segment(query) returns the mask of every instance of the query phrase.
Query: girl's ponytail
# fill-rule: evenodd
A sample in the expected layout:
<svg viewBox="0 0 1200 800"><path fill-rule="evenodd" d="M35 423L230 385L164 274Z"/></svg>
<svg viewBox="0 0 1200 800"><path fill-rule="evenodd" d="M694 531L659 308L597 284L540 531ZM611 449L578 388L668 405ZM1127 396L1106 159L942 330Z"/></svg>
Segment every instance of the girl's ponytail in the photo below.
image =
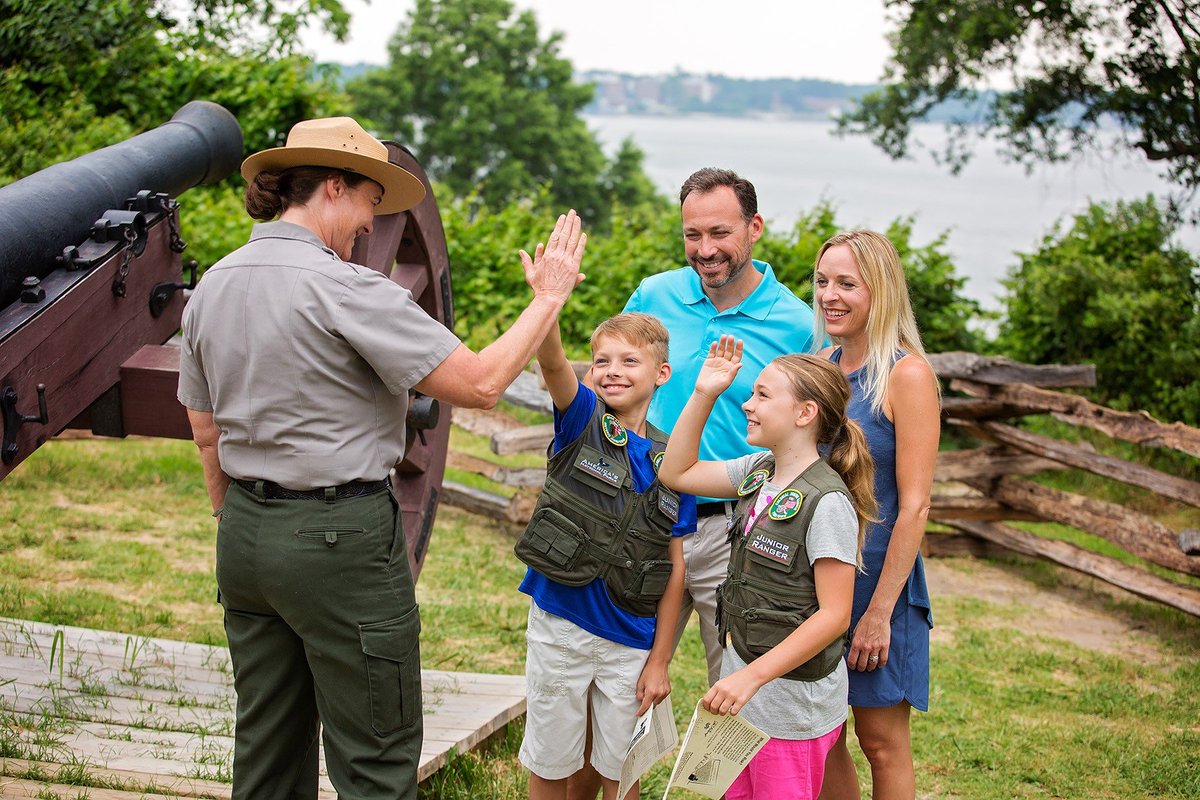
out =
<svg viewBox="0 0 1200 800"><path fill-rule="evenodd" d="M861 552L867 528L876 518L878 507L874 494L874 465L863 430L858 424L846 416L846 410L851 394L849 383L839 368L830 361L809 354L792 354L775 358L773 362L790 378L793 394L800 401L814 401L818 407L818 442L827 462L839 475L846 485L858 519L858 561L861 570Z"/></svg>
<svg viewBox="0 0 1200 800"><path fill-rule="evenodd" d="M858 550L861 569L861 553L867 528L876 518L878 507L874 494L874 465L863 430L855 421L845 417L843 410L842 419L828 442L829 450L825 460L842 478L848 489L858 520Z"/></svg>

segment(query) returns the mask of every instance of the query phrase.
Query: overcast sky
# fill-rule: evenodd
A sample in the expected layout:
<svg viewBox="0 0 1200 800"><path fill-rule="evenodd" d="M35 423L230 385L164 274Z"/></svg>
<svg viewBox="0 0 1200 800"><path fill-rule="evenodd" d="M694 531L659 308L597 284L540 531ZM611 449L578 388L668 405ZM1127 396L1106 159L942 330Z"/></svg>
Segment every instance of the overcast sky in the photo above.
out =
<svg viewBox="0 0 1200 800"><path fill-rule="evenodd" d="M735 77L812 77L851 83L877 83L889 49L884 36L889 27L881 0L591 0L515 0L516 7L535 11L543 37L553 30L564 34L560 52L579 70L608 69L637 74L661 74L681 70L692 73L717 73ZM353 17L348 42L340 45L324 34L310 31L303 41L320 61L386 63L388 41L414 5L410 0L341 0Z"/></svg>

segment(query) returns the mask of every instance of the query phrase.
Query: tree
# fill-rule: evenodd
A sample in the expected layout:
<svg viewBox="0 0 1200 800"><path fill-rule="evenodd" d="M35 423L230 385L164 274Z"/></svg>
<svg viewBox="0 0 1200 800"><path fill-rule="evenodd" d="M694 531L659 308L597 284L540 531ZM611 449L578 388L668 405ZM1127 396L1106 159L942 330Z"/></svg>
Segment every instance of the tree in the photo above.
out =
<svg viewBox="0 0 1200 800"><path fill-rule="evenodd" d="M166 121L182 104L194 99L209 99L225 105L241 122L248 150L280 144L292 123L322 113L337 102L332 83L315 74L311 60L297 51L299 28L315 22L344 37L349 19L338 0L310 0L288 12L275 0L193 0L188 4L165 0L85 0L76 4L57 0L0 0L0 178L4 184L56 162L85 153Z"/></svg>
<svg viewBox="0 0 1200 800"><path fill-rule="evenodd" d="M1164 418L1198 424L1200 418L1200 261L1170 241L1178 223L1170 222L1152 198L1108 206L1095 204L1074 219L1069 231L1057 230L1046 236L1037 252L1024 255L1005 283L1007 312L998 342L1003 352L1019 360L1035 363L1094 363L1097 369L1096 398L1124 409L1144 409Z"/></svg>
<svg viewBox="0 0 1200 800"><path fill-rule="evenodd" d="M894 53L885 74L886 86L866 96L858 107L840 120L840 131L865 134L895 159L908 154L913 123L925 118L940 104L951 103L962 109L951 126L951 142L941 154L956 170L970 157L969 138L995 133L1004 142L1009 155L1028 166L1039 160L1054 161L1082 151L1104 147L1101 128L1112 121L1119 146L1137 148L1148 159L1162 164L1167 176L1193 193L1200 184L1200 6L1191 0L890 0L886 4L899 12L899 27L892 37ZM1007 74L1014 88L1008 92L983 91L979 82L998 74Z"/></svg>
<svg viewBox="0 0 1200 800"><path fill-rule="evenodd" d="M896 247L904 271L923 344L930 353L958 350L978 351L983 346L982 338L971 326L986 316L977 301L962 294L966 279L957 275L950 256L945 252L946 233L925 246L913 243L913 218L901 217L890 223L884 232ZM812 303L812 280L816 255L824 241L844 229L837 221L835 207L826 201L821 201L811 210L800 217L790 231L778 235L768 229L755 248L755 256L772 264L777 277L805 300Z"/></svg>
<svg viewBox="0 0 1200 800"><path fill-rule="evenodd" d="M475 192L486 202L494 205L529 196L539 184L548 185L552 201L559 207L574 206L588 222L606 220L607 203L603 184L606 162L600 146L579 115L592 96L592 86L572 83L572 65L558 55L559 33L541 39L533 12L516 13L510 0L419 0L390 43L390 64L347 83L354 112L384 136L407 143L431 177L446 184L457 197Z"/></svg>

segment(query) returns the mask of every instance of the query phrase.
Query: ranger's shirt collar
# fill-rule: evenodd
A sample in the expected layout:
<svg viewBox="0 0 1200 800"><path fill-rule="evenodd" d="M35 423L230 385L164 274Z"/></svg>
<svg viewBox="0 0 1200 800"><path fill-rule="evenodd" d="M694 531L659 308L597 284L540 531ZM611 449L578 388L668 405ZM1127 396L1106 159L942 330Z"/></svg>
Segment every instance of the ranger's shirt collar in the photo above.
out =
<svg viewBox="0 0 1200 800"><path fill-rule="evenodd" d="M255 223L248 241L253 241L270 238L303 241L314 245L331 254L337 256L316 233L305 227L294 223L281 220L266 222Z"/></svg>

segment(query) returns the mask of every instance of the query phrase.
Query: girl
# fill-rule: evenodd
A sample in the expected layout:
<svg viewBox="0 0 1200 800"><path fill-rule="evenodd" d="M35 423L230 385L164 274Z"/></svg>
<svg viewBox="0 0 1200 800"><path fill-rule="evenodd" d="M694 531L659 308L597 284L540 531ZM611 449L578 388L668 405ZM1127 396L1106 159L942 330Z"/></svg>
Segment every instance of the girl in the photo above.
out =
<svg viewBox="0 0 1200 800"><path fill-rule="evenodd" d="M875 496L880 508L880 520L869 528L863 555L864 571L855 582L851 628L849 701L854 713L856 737L871 766L873 793L875 800L909 800L916 796L909 727L911 709L928 710L930 605L919 548L927 518L940 426L938 386L919 337L898 252L883 234L858 229L839 234L824 243L817 256L814 283L817 324L815 341L822 341L827 332L840 346L823 351L849 379L853 394L847 413L863 428L875 466ZM859 790L855 768L843 734L830 755L824 800L858 800Z"/></svg>
<svg viewBox="0 0 1200 800"><path fill-rule="evenodd" d="M872 490L872 466L861 429L844 415L850 389L837 367L813 355L786 355L769 362L756 379L751 398L742 406L747 416L747 444L770 449L730 461L698 461L697 450L702 429L717 397L729 386L741 366L742 342L725 335L712 345L691 396L675 426L659 471L660 481L680 491L718 497L740 496L734 515L732 553L727 578L719 590L718 625L724 647L720 678L701 701L710 712L740 714L772 737L725 794L727 799L816 798L821 789L826 756L846 722L847 672L843 656L863 531L875 512ZM817 448L827 451L828 462L822 459Z"/></svg>

